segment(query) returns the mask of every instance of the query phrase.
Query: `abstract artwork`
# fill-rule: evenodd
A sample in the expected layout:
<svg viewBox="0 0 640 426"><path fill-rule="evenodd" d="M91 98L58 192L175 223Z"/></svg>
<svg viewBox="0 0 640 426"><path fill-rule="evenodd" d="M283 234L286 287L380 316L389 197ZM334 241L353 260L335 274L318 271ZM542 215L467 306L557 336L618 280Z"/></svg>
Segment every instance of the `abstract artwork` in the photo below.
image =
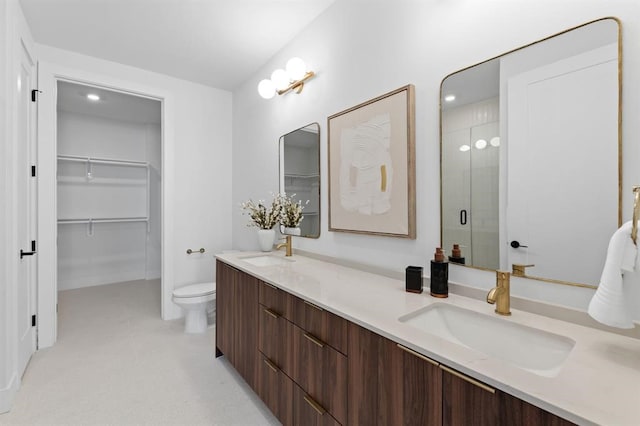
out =
<svg viewBox="0 0 640 426"><path fill-rule="evenodd" d="M415 238L415 170L414 87L409 85L328 117L329 175L329 231L349 232L410 238Z"/></svg>

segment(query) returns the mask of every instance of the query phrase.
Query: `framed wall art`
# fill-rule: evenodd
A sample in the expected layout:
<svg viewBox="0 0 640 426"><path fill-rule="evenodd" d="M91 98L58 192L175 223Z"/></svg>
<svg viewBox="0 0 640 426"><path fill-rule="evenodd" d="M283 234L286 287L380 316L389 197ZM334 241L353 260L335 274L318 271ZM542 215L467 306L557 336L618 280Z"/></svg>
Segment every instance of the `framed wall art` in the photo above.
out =
<svg viewBox="0 0 640 426"><path fill-rule="evenodd" d="M413 85L408 85L328 117L329 219L329 231L389 236L416 239L415 164L415 97Z"/></svg>

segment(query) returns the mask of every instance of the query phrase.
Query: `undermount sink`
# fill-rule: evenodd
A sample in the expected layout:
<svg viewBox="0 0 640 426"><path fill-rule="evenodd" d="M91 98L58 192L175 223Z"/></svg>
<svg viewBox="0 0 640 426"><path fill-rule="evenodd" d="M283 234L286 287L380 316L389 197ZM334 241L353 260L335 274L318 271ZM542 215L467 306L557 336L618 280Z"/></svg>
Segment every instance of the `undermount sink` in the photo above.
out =
<svg viewBox="0 0 640 426"><path fill-rule="evenodd" d="M513 322L496 316L492 316L444 303L435 303L401 317L398 320L453 343L475 350L485 355L501 360L538 375L548 377L556 377L576 342L566 337Z"/></svg>
<svg viewBox="0 0 640 426"><path fill-rule="evenodd" d="M275 256L268 254L261 254L257 255L247 256L240 259L255 266L263 267L270 266L285 265L295 261L294 259L289 259Z"/></svg>

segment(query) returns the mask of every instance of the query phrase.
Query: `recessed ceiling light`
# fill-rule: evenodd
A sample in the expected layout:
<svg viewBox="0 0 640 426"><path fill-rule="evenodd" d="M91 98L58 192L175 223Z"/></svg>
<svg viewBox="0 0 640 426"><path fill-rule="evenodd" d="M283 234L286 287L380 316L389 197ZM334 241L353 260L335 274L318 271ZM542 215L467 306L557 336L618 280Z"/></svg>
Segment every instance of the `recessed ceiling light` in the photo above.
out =
<svg viewBox="0 0 640 426"><path fill-rule="evenodd" d="M87 98L92 101L98 101L100 100L100 96L96 94L90 93L91 94L87 94Z"/></svg>
<svg viewBox="0 0 640 426"><path fill-rule="evenodd" d="M456 98L456 96L452 94L451 94L444 96L444 100L447 102L451 102L455 100Z"/></svg>

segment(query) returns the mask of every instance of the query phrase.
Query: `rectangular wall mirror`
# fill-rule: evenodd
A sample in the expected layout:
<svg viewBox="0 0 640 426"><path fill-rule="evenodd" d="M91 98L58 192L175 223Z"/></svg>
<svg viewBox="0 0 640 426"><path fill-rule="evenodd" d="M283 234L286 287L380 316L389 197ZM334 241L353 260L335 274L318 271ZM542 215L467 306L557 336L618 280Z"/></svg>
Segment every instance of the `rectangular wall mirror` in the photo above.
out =
<svg viewBox="0 0 640 426"><path fill-rule="evenodd" d="M280 191L285 193L296 201L301 201L303 208L303 219L300 225L300 237L316 238L320 237L320 128L318 123L313 123L281 136L279 142L279 154Z"/></svg>
<svg viewBox="0 0 640 426"><path fill-rule="evenodd" d="M536 265L526 267L527 277L562 283L593 286L598 284L604 263L609 240L621 223L621 102L621 57L620 24L616 18L603 18L580 26L449 75L441 84L441 246L450 254L453 244L461 245L466 265L487 269L512 270L513 265Z"/></svg>

